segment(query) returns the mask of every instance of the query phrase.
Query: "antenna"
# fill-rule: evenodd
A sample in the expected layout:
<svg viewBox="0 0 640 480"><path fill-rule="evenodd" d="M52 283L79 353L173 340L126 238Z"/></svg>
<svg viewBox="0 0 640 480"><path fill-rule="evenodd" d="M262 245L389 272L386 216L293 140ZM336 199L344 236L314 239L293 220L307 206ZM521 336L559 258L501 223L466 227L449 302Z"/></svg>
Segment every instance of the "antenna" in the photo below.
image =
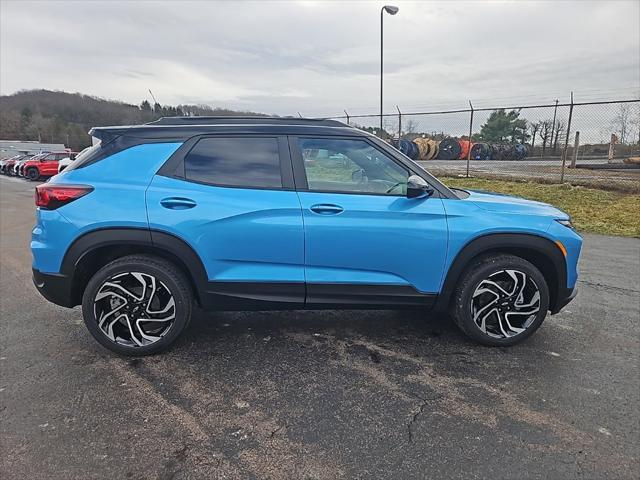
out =
<svg viewBox="0 0 640 480"><path fill-rule="evenodd" d="M158 103L156 99L151 90L152 89L148 89L149 92L151 96L154 101L154 104L157 104Z"/></svg>

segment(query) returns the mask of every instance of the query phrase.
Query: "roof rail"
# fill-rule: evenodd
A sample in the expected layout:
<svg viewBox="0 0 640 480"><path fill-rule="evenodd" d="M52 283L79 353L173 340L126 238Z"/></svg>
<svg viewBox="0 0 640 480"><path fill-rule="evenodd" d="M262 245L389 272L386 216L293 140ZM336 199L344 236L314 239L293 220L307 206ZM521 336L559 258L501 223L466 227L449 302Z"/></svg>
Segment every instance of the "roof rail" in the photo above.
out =
<svg viewBox="0 0 640 480"><path fill-rule="evenodd" d="M281 124L286 125L309 125L335 127L342 127L349 126L344 123L337 120L293 117L250 116L178 116L174 117L163 117L155 121L147 123L146 125L195 125L238 124L275 125Z"/></svg>

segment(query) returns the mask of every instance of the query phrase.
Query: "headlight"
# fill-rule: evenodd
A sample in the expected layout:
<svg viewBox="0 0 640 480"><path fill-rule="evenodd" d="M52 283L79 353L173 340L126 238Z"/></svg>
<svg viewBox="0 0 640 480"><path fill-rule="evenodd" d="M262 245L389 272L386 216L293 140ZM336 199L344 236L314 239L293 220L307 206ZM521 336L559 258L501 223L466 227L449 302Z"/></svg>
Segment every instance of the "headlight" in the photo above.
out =
<svg viewBox="0 0 640 480"><path fill-rule="evenodd" d="M557 222L566 227L573 229L575 229L570 219L556 219Z"/></svg>

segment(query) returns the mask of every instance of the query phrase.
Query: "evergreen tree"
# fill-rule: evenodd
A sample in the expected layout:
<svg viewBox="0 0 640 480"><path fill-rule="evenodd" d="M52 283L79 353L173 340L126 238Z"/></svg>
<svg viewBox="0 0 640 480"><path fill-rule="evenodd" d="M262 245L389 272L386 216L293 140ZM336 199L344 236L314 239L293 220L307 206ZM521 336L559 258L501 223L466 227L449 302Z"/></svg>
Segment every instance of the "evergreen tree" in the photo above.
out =
<svg viewBox="0 0 640 480"><path fill-rule="evenodd" d="M530 136L527 132L527 120L519 118L519 112L515 110L507 112L503 109L499 109L492 112L487 120L481 127L480 133L476 136L480 140L488 142L504 143L508 142L513 143L529 140Z"/></svg>

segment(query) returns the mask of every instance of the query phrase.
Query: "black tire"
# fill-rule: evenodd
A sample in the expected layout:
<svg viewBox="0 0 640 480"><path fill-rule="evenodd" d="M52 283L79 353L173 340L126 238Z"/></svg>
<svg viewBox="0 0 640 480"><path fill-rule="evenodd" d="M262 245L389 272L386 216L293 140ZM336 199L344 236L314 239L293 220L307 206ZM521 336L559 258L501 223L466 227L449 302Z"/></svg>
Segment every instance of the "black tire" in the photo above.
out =
<svg viewBox="0 0 640 480"><path fill-rule="evenodd" d="M36 181L38 180L40 176L39 172L37 168L32 167L27 170L26 175L27 178L32 181Z"/></svg>
<svg viewBox="0 0 640 480"><path fill-rule="evenodd" d="M89 281L83 294L82 307L84 322L93 337L103 346L121 355L143 356L160 352L172 344L187 326L191 318L193 302L193 295L189 282L181 271L172 263L160 258L148 255L130 255L115 260L100 269ZM154 289L147 304L147 312L155 295L156 284L174 303L174 307L168 311L174 315L171 323L155 342L142 345L138 345L131 341L123 343L127 334L124 320L128 323L130 337L134 337L131 324L126 317L123 321L114 321L115 327L110 330L114 339L110 338L106 332L99 325L96 313L98 303L105 300L96 298L99 292L104 296L103 288L108 280L111 286L116 276L126 278L128 274L153 278ZM114 318L130 310L136 302L127 302L119 313L110 318ZM114 336L116 328L123 332L124 338ZM142 327L136 322L137 332L141 333ZM141 314L138 312L130 312L132 316ZM165 325L157 320L155 324ZM144 289L141 298L145 298ZM111 289L117 292L122 292L116 289Z"/></svg>
<svg viewBox="0 0 640 480"><path fill-rule="evenodd" d="M545 319L549 306L549 290L544 277L538 269L528 261L514 255L499 254L480 257L469 266L462 275L452 298L451 315L457 326L469 337L484 345L491 346L508 346L515 345L525 340L537 330ZM519 278L524 284L518 294L519 298L505 295L501 299L502 291L510 290L509 278L513 281L513 292L518 288ZM536 298L536 288L538 301L529 306L524 298L526 293L530 300ZM512 322L518 326L513 328L506 316L511 314ZM482 308L477 308L480 301L487 302ZM474 315L482 322L480 326L474 320ZM537 313L527 315L537 308ZM491 285L502 286L505 290Z"/></svg>

